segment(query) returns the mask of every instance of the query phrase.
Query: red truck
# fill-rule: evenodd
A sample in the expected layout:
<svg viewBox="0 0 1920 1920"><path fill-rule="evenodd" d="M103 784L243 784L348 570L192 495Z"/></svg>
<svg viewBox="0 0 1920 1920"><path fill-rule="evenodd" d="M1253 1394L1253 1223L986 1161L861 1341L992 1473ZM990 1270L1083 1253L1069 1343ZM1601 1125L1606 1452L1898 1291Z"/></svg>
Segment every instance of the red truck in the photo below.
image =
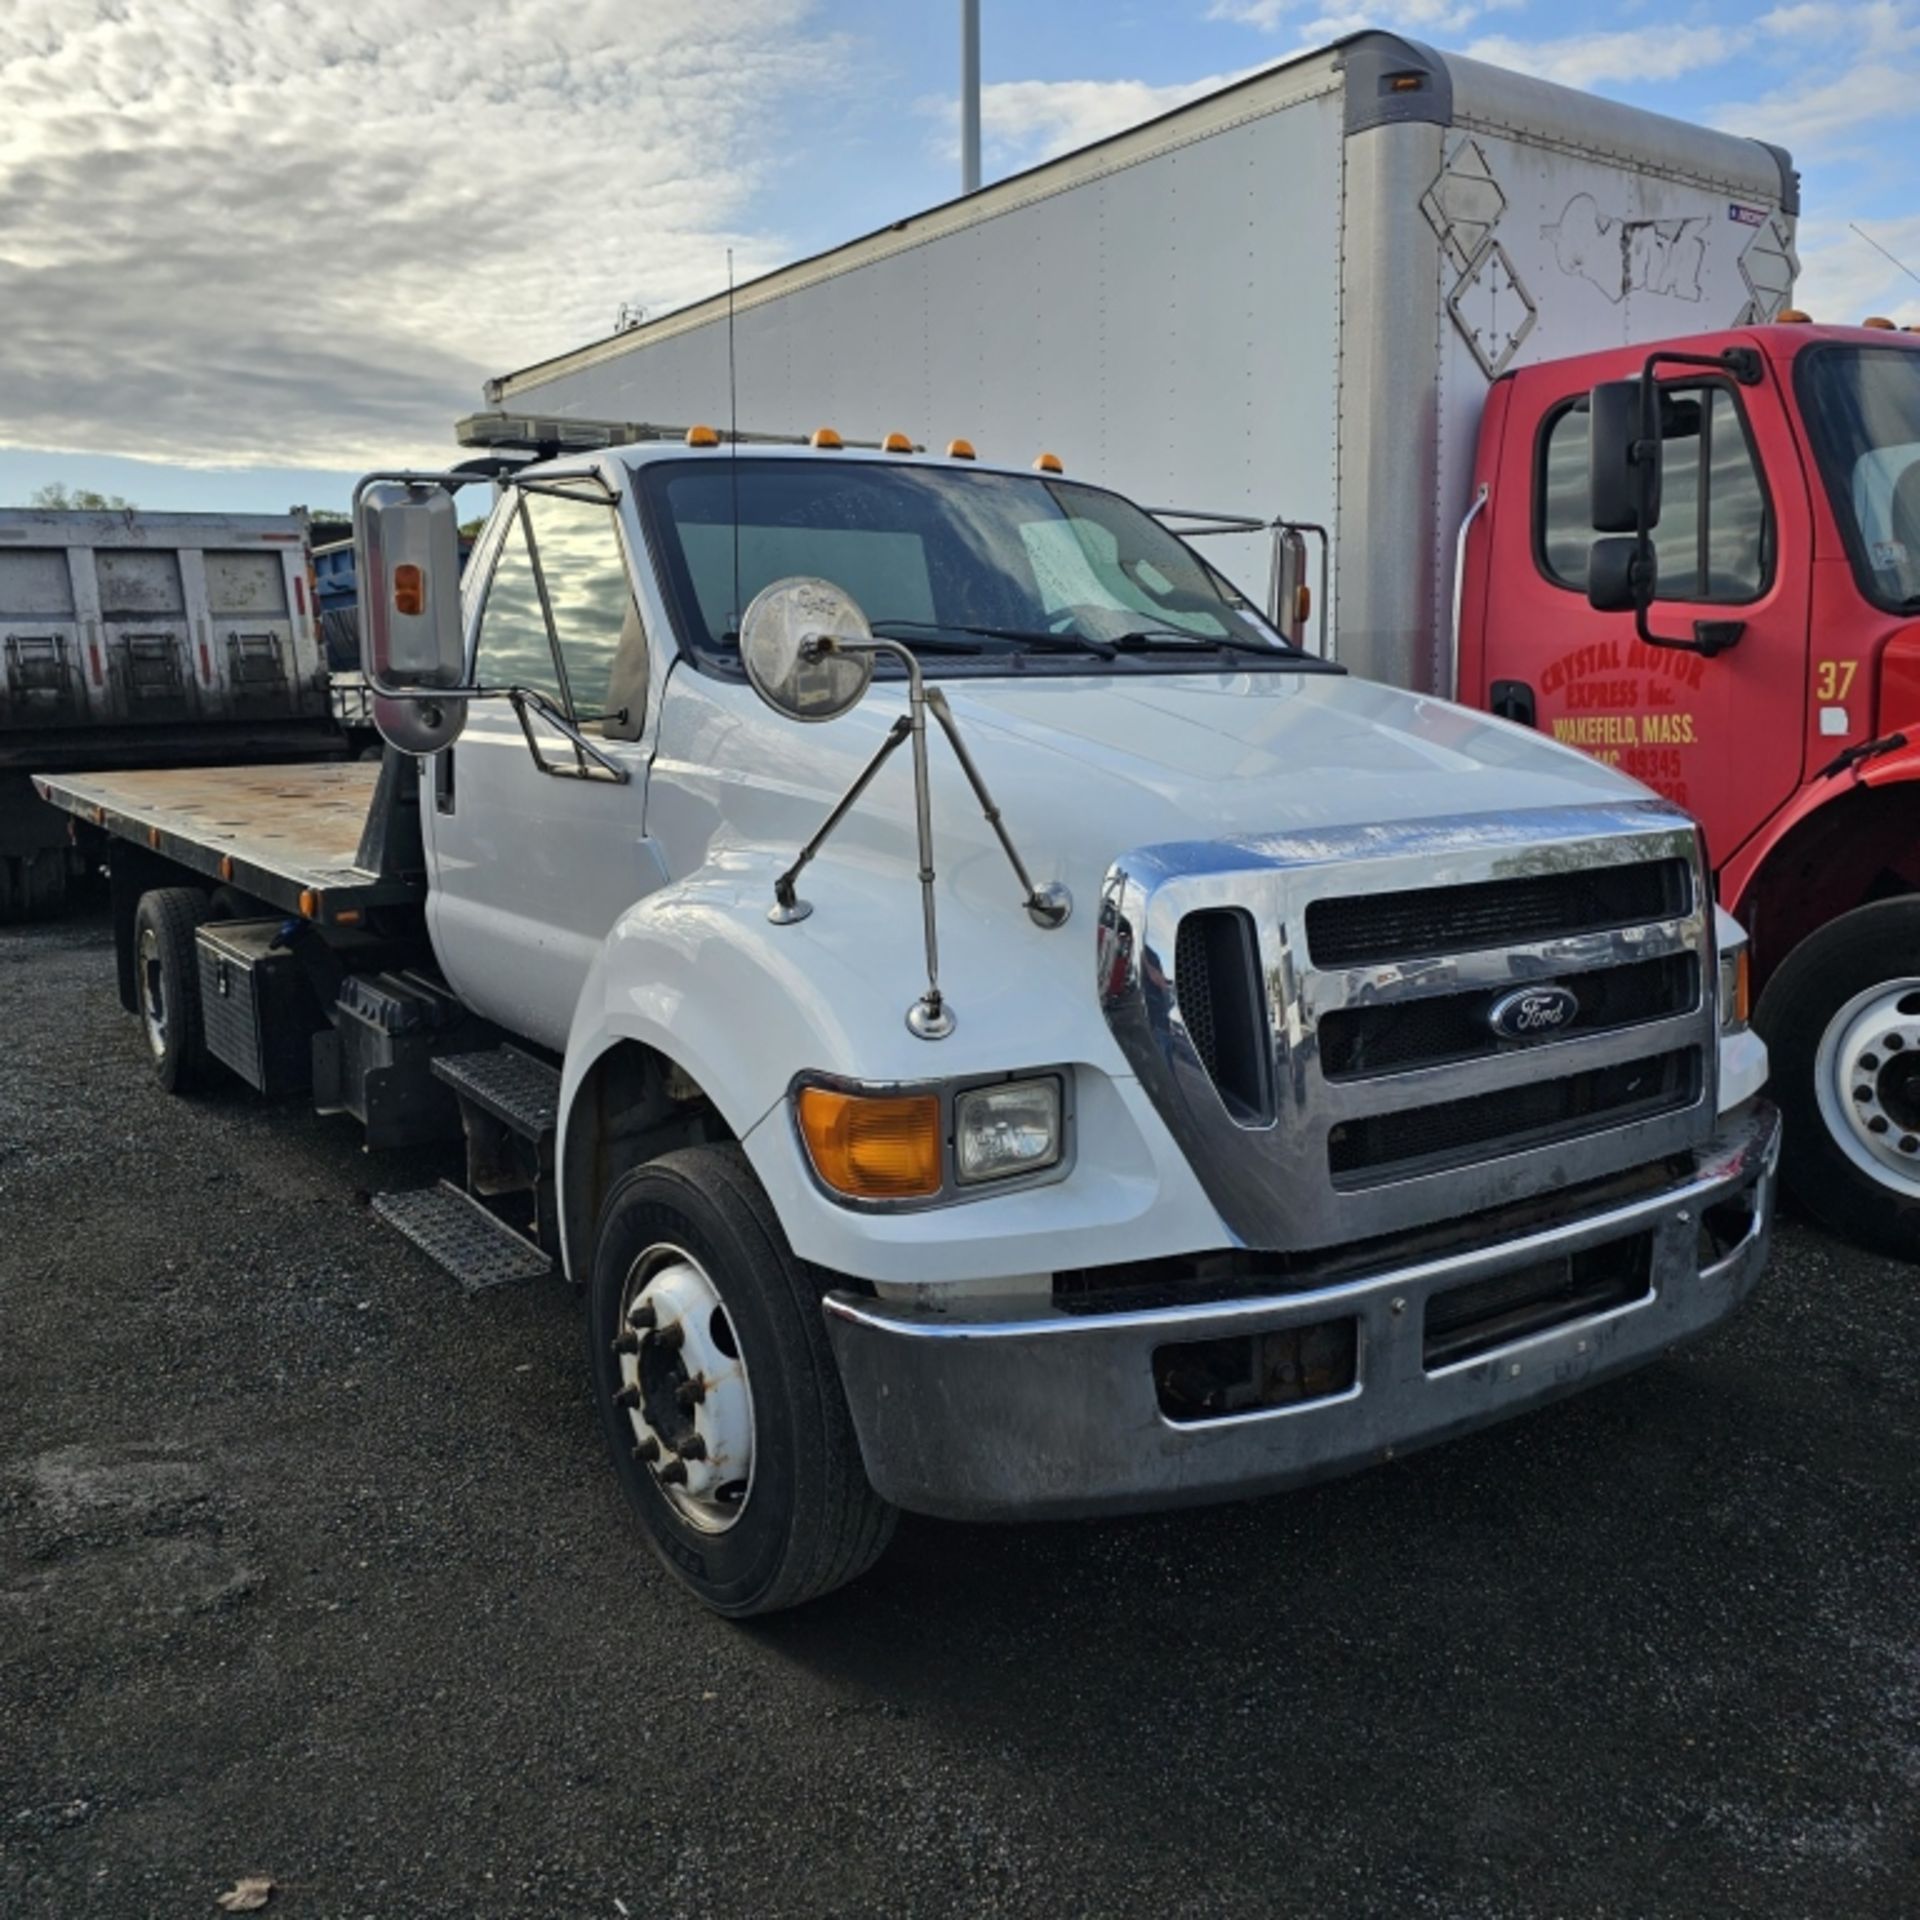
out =
<svg viewBox="0 0 1920 1920"><path fill-rule="evenodd" d="M1920 1255L1920 638L1920 336L1877 319L1858 327L1815 326L1792 310L1773 323L1535 364L1493 381L1481 423L1475 475L1486 501L1467 537L1460 602L1458 696L1614 763L1690 810L1704 825L1722 903L1748 928L1757 1025L1771 1046L1773 1089L1786 1111L1785 1176L1806 1210L1835 1231L1908 1257Z"/></svg>

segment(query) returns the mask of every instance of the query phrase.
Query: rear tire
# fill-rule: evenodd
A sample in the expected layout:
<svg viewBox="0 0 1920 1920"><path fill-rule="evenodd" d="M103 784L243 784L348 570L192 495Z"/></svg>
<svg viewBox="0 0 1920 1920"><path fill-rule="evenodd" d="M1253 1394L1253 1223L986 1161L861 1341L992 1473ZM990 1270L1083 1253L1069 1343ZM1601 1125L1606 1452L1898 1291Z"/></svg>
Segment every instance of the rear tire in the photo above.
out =
<svg viewBox="0 0 1920 1920"><path fill-rule="evenodd" d="M1782 1174L1801 1206L1829 1232L1908 1260L1920 1258L1920 896L1859 907L1801 941L1769 980L1755 1014L1755 1026L1769 1047L1772 1089L1785 1115Z"/></svg>
<svg viewBox="0 0 1920 1920"><path fill-rule="evenodd" d="M181 1096L205 1085L212 1065L205 1048L195 933L211 915L207 896L192 888L164 888L146 892L138 902L133 927L136 999L157 1082L167 1092Z"/></svg>
<svg viewBox="0 0 1920 1920"><path fill-rule="evenodd" d="M616 1471L662 1563L706 1606L740 1618L794 1607L853 1580L879 1558L897 1518L867 1480L813 1280L791 1252L769 1202L737 1145L678 1150L629 1173L613 1188L602 1211L589 1286L588 1331L594 1396Z"/></svg>

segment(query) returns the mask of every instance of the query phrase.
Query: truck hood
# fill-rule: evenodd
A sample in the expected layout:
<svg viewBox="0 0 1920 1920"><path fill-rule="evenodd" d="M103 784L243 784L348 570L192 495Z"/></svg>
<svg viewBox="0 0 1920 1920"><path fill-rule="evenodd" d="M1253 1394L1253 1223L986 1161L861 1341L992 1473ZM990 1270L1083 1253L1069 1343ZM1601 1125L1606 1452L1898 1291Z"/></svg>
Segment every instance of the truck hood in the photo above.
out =
<svg viewBox="0 0 1920 1920"><path fill-rule="evenodd" d="M948 699L977 756L1011 783L1003 798L1013 819L1017 781L1040 774L1043 762L1071 761L1080 792L1130 819L1133 838L1186 839L1330 828L1364 823L1646 797L1639 783L1537 733L1460 707L1346 676L1262 672L1085 683L1067 680L947 684Z"/></svg>
<svg viewBox="0 0 1920 1920"><path fill-rule="evenodd" d="M1647 789L1584 754L1480 713L1344 675L1262 672L943 681L941 685L968 746L1033 873L1092 888L1121 854L1149 844L1311 832L1403 821L1647 799ZM674 874L784 866L857 777L906 703L898 681L880 682L856 712L829 726L800 726L765 709L747 688L677 669L665 710L646 816ZM936 853L943 887L1004 905L1006 867L947 743L929 723ZM820 865L850 865L869 875L915 864L909 756L899 752L847 815L820 854Z"/></svg>

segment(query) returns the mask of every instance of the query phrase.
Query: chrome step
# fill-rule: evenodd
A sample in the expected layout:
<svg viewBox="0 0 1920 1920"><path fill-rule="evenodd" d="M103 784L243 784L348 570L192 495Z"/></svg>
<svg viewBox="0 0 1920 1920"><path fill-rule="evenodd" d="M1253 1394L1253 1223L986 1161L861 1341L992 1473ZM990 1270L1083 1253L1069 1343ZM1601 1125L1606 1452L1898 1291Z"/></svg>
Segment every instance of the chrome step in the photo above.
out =
<svg viewBox="0 0 1920 1920"><path fill-rule="evenodd" d="M451 1087L463 1102L469 1102L522 1139L539 1143L551 1139L556 1123L561 1074L548 1064L512 1046L503 1045L495 1048L436 1056L430 1065L433 1075Z"/></svg>
<svg viewBox="0 0 1920 1920"><path fill-rule="evenodd" d="M550 1275L552 1269L548 1256L534 1243L512 1229L471 1196L445 1179L433 1187L374 1195L372 1210L456 1279L467 1294Z"/></svg>

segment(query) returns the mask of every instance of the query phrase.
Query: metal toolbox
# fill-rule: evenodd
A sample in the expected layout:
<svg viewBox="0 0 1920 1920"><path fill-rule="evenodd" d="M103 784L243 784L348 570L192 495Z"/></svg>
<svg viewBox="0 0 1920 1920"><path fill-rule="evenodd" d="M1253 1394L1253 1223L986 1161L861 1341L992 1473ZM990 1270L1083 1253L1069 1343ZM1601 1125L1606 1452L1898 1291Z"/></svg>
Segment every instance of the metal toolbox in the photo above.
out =
<svg viewBox="0 0 1920 1920"><path fill-rule="evenodd" d="M311 1035L326 1023L294 952L278 944L284 922L278 918L202 925L196 935L204 1032L208 1051L259 1091L273 1096L305 1090L311 1083Z"/></svg>

